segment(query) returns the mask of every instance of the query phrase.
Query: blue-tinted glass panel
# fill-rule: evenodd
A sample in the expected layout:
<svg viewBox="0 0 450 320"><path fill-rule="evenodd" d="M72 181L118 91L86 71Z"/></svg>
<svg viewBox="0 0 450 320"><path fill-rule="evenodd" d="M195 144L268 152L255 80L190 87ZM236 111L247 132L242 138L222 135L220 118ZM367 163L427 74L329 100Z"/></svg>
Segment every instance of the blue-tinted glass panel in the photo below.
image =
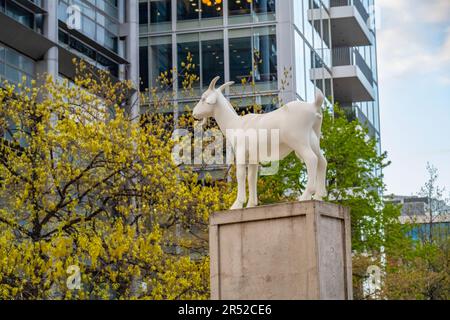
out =
<svg viewBox="0 0 450 320"><path fill-rule="evenodd" d="M150 47L149 57L150 65L150 79L149 81L151 86L154 87L158 86L158 79L162 73L166 74L166 78L170 80L172 79L171 74L171 70L173 69L172 60L172 45L170 42L171 37L164 38L153 41Z"/></svg>
<svg viewBox="0 0 450 320"><path fill-rule="evenodd" d="M171 1L169 0L161 0L159 1L150 1L150 14L151 18L150 19L151 23L171 22Z"/></svg>
<svg viewBox="0 0 450 320"><path fill-rule="evenodd" d="M304 39L296 32L295 35L295 62L296 70L295 68L296 90L297 94L300 96L301 100L306 101L306 87L305 78L307 74L305 67Z"/></svg>
<svg viewBox="0 0 450 320"><path fill-rule="evenodd" d="M179 72L178 81L178 85L180 88L184 88L192 84L193 87L199 87L200 85L198 81L196 81L193 83L188 80L192 75L199 76L200 74L200 53L199 40L195 41L179 42L177 46L178 54L178 68ZM192 60L189 64L188 58L189 54L192 58ZM187 67L190 63L192 67L188 69Z"/></svg>
<svg viewBox="0 0 450 320"><path fill-rule="evenodd" d="M186 0L177 0L177 19L180 20L188 20L199 19L199 11L200 13L199 5L197 0L192 1Z"/></svg>
<svg viewBox="0 0 450 320"><path fill-rule="evenodd" d="M203 88L207 87L214 77L219 76L223 82L224 76L224 60L223 39L219 39L215 40L202 41L202 76Z"/></svg>
<svg viewBox="0 0 450 320"><path fill-rule="evenodd" d="M243 81L250 82L252 81L252 50L251 37L243 37L239 38L234 38L229 40L230 60L230 80L234 81L239 84Z"/></svg>
<svg viewBox="0 0 450 320"><path fill-rule="evenodd" d="M141 46L139 49L139 62L140 82L140 89L141 91L145 91L145 89L149 88L149 72L148 68L149 66L148 47L146 44L145 46Z"/></svg>

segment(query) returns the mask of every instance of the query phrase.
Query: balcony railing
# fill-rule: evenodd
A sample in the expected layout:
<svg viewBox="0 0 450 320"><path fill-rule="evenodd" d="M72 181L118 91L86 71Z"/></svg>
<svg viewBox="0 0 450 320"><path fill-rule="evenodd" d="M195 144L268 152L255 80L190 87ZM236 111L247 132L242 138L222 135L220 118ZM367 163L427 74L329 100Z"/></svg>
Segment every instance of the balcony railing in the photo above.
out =
<svg viewBox="0 0 450 320"><path fill-rule="evenodd" d="M333 66L340 66L353 65L358 66L361 71L366 77L370 84L373 85L373 73L360 53L355 48L347 47L338 47L333 49L332 50L333 62Z"/></svg>
<svg viewBox="0 0 450 320"><path fill-rule="evenodd" d="M331 0L330 3L330 7L352 6L354 6L360 14L364 21L368 21L370 17L370 16L366 9L361 1L362 0Z"/></svg>

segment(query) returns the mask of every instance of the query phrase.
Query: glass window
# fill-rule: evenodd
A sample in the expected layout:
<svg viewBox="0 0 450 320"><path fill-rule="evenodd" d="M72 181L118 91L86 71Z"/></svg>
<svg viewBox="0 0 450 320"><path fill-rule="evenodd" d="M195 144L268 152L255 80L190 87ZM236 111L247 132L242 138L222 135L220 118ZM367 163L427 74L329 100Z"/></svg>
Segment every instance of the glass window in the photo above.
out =
<svg viewBox="0 0 450 320"><path fill-rule="evenodd" d="M232 38L229 40L230 60L230 80L234 81L238 84L252 81L252 60L251 39L251 35L246 37L242 37Z"/></svg>
<svg viewBox="0 0 450 320"><path fill-rule="evenodd" d="M146 41L145 42L145 43L140 45L139 50L139 61L140 83L140 91L145 91L148 87L149 89L149 69L148 71L149 66L148 45Z"/></svg>
<svg viewBox="0 0 450 320"><path fill-rule="evenodd" d="M275 0L254 0L254 12L257 14L263 14L274 13L275 11Z"/></svg>
<svg viewBox="0 0 450 320"><path fill-rule="evenodd" d="M177 0L177 20L188 20L199 19L199 12L200 12L198 0L193 1L185 0Z"/></svg>
<svg viewBox="0 0 450 320"><path fill-rule="evenodd" d="M296 90L297 94L299 95L301 100L306 101L306 87L305 78L307 75L305 67L304 39L295 31L295 64L296 72L295 70Z"/></svg>
<svg viewBox="0 0 450 320"><path fill-rule="evenodd" d="M313 67L313 61L315 61L315 57L314 50L309 47L309 46L305 44L305 52L306 74L306 98L305 96L306 101L314 101L315 97L315 86L313 81L311 80L310 75L310 71Z"/></svg>
<svg viewBox="0 0 450 320"><path fill-rule="evenodd" d="M303 0L297 0L299 1L294 1L294 22L297 27L300 31L301 32L303 32L303 16L304 18L303 11Z"/></svg>
<svg viewBox="0 0 450 320"><path fill-rule="evenodd" d="M254 77L256 82L269 82L277 80L277 67L276 36L272 34L273 35L255 35L253 39L254 53L254 66L255 64Z"/></svg>
<svg viewBox="0 0 450 320"><path fill-rule="evenodd" d="M229 16L230 23L234 24L265 21L271 20L275 20L275 0L250 0L252 1L244 0L229 0L228 4Z"/></svg>
<svg viewBox="0 0 450 320"><path fill-rule="evenodd" d="M5 77L8 81L16 83L19 83L21 80L21 76L20 71L14 68L7 65L5 65Z"/></svg>
<svg viewBox="0 0 450 320"><path fill-rule="evenodd" d="M202 71L202 78L201 80L203 89L207 88L214 77L220 76L219 83L223 83L224 75L224 58L223 37L223 33L221 32L202 33L202 42L201 40L202 53L201 60L202 58L202 63L201 67Z"/></svg>
<svg viewBox="0 0 450 320"><path fill-rule="evenodd" d="M177 28L183 29L190 28L200 27L215 26L219 25L223 23L223 17L222 0L177 0Z"/></svg>
<svg viewBox="0 0 450 320"><path fill-rule="evenodd" d="M74 4L80 7L82 15L82 19L81 32L93 40L113 51L118 53L118 49L119 23L115 14L111 15L110 8L113 8L117 9L115 1L105 0L99 0L95 1L91 0L89 2L78 0L72 0L69 4ZM66 11L68 4L68 0L59 0L58 9L58 16L59 20L66 22L68 15Z"/></svg>
<svg viewBox="0 0 450 320"><path fill-rule="evenodd" d="M6 14L15 20L24 25L28 27L33 28L34 26L34 15L30 12L10 1L10 2L7 3L6 8Z"/></svg>
<svg viewBox="0 0 450 320"><path fill-rule="evenodd" d="M200 1L201 9L201 15L202 19L213 18L222 17L223 13L222 12L222 0L202 0Z"/></svg>
<svg viewBox="0 0 450 320"><path fill-rule="evenodd" d="M9 64L19 69L20 69L29 74L33 74L34 72L34 61L27 57L11 49L7 49L6 51L5 62Z"/></svg>
<svg viewBox="0 0 450 320"><path fill-rule="evenodd" d="M0 61L4 61L5 59L5 54L6 48L4 47L0 44Z"/></svg>
<svg viewBox="0 0 450 320"><path fill-rule="evenodd" d="M109 71L113 76L118 77L119 71L119 69L118 64L110 60L102 55L98 53L97 54L97 63L98 61L97 67Z"/></svg>
<svg viewBox="0 0 450 320"><path fill-rule="evenodd" d="M200 77L200 49L199 34L186 34L178 36L178 42L177 46L178 56L178 88L185 88L191 85L196 88L200 86L199 81L190 82L192 81L188 80L193 76Z"/></svg>
<svg viewBox="0 0 450 320"><path fill-rule="evenodd" d="M0 81L3 81L4 79L5 70L5 66L3 62L0 59Z"/></svg>
<svg viewBox="0 0 450 320"><path fill-rule="evenodd" d="M167 36L163 37L154 37L150 38L149 57L150 72L149 79L149 83L151 87L156 87L160 84L159 82L159 78L163 72L167 80L168 78L171 82L172 76L171 72L173 68L172 59L172 40L171 36Z"/></svg>
<svg viewBox="0 0 450 320"><path fill-rule="evenodd" d="M251 13L251 2L244 0L229 0L228 11L229 9L229 14L230 16L239 15L250 15Z"/></svg>
<svg viewBox="0 0 450 320"><path fill-rule="evenodd" d="M245 112L243 113L259 112L257 113L265 112L265 113L273 111L277 109L278 103L278 95L265 95L263 96L259 95L255 95L255 96L235 98L231 98L231 103L236 110L240 113Z"/></svg>
<svg viewBox="0 0 450 320"><path fill-rule="evenodd" d="M152 31L167 31L171 30L171 25L172 15L171 8L172 8L171 4L171 0L150 0L150 19L151 27Z"/></svg>
<svg viewBox="0 0 450 320"><path fill-rule="evenodd" d="M73 37L69 37L69 46L77 51L81 53L87 57L95 61L96 55L94 50L90 48L80 41Z"/></svg>
<svg viewBox="0 0 450 320"><path fill-rule="evenodd" d="M95 39L96 31L96 26L95 22L84 16L82 16L82 25L83 33L92 39Z"/></svg>
<svg viewBox="0 0 450 320"><path fill-rule="evenodd" d="M149 19L148 4L147 0L143 0L146 2L139 2L139 24L142 25L146 25L149 23Z"/></svg>
<svg viewBox="0 0 450 320"><path fill-rule="evenodd" d="M312 45L313 43L313 26L309 18L308 17L308 10L310 9L312 0L303 0L303 11L304 31L304 35L307 41Z"/></svg>
<svg viewBox="0 0 450 320"><path fill-rule="evenodd" d="M238 83L251 83L254 81L258 90L277 90L277 61L276 38L276 27L267 27L248 29L231 30L229 34L230 66L230 79Z"/></svg>

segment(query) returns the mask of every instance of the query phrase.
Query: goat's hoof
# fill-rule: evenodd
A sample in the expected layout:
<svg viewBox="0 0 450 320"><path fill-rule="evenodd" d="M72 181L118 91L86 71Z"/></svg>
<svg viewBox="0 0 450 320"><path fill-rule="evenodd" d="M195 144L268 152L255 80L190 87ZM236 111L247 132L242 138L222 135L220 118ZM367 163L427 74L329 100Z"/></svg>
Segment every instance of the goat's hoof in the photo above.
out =
<svg viewBox="0 0 450 320"><path fill-rule="evenodd" d="M234 210L241 209L244 207L244 203L242 202L235 202L230 209L230 210Z"/></svg>
<svg viewBox="0 0 450 320"><path fill-rule="evenodd" d="M256 203L248 203L246 207L246 208L250 208L257 207L258 204Z"/></svg>
<svg viewBox="0 0 450 320"><path fill-rule="evenodd" d="M313 198L314 200L319 201L323 201L323 197L320 195L314 195Z"/></svg>
<svg viewBox="0 0 450 320"><path fill-rule="evenodd" d="M304 193L304 195L303 193L299 199L299 201L307 201L311 200L312 196L312 195L308 193Z"/></svg>

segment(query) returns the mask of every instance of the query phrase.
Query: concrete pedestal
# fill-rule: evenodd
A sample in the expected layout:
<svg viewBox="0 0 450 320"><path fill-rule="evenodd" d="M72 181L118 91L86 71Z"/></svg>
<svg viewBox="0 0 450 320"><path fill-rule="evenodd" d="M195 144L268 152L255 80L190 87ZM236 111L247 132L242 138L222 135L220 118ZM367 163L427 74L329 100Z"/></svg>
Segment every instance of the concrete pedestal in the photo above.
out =
<svg viewBox="0 0 450 320"><path fill-rule="evenodd" d="M315 201L308 201L264 206L248 209L227 211L213 214L210 221L211 295L211 299L238 299L253 300L290 299L352 299L351 241L349 209L338 205Z"/></svg>

